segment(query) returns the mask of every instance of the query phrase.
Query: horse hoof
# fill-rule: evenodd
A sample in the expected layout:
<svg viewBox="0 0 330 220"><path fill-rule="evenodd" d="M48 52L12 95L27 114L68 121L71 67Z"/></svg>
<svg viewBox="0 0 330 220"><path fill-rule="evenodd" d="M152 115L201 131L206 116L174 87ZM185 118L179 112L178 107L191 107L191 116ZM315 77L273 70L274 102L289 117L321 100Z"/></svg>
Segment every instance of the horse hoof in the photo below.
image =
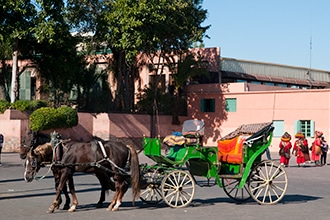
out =
<svg viewBox="0 0 330 220"><path fill-rule="evenodd" d="M97 208L102 208L103 207L103 203L97 203L97 207L96 205Z"/></svg>
<svg viewBox="0 0 330 220"><path fill-rule="evenodd" d="M70 206L68 205L64 205L63 208L63 210L69 210L70 208Z"/></svg>
<svg viewBox="0 0 330 220"><path fill-rule="evenodd" d="M47 213L54 213L54 209L48 209Z"/></svg>
<svg viewBox="0 0 330 220"><path fill-rule="evenodd" d="M67 211L71 212L74 212L76 209L76 205L75 205L71 206L71 208Z"/></svg>

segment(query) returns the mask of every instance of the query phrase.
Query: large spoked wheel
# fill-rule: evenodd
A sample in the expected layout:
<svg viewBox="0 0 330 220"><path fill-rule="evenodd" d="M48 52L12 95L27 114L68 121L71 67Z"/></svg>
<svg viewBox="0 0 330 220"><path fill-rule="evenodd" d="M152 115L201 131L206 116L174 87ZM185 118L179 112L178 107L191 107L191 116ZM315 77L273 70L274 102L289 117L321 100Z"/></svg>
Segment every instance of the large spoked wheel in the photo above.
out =
<svg viewBox="0 0 330 220"><path fill-rule="evenodd" d="M240 183L241 179L230 179L222 178L222 184L224 191L225 192L227 196L234 200L239 202L243 202L249 200L251 197L250 192L249 194L249 189L247 184L244 185L243 188L237 188Z"/></svg>
<svg viewBox="0 0 330 220"><path fill-rule="evenodd" d="M254 200L260 204L275 204L279 202L284 196L288 185L288 181L286 173L284 167L279 164L280 163L273 161L267 160L262 162L254 167L250 174L249 181L248 186L249 184L249 190L251 195Z"/></svg>
<svg viewBox="0 0 330 220"><path fill-rule="evenodd" d="M152 172L148 172L143 175L142 179L142 183L141 185L143 186L141 191L140 196L141 201L142 201L148 204L156 204L162 201L162 194L160 188L160 187L162 180L162 175L156 171Z"/></svg>
<svg viewBox="0 0 330 220"><path fill-rule="evenodd" d="M191 203L192 200L195 192L195 183L191 175L188 173L184 171L180 170L175 170L166 175L163 179L161 186L162 195L164 200L166 204L173 208L179 208L184 207Z"/></svg>

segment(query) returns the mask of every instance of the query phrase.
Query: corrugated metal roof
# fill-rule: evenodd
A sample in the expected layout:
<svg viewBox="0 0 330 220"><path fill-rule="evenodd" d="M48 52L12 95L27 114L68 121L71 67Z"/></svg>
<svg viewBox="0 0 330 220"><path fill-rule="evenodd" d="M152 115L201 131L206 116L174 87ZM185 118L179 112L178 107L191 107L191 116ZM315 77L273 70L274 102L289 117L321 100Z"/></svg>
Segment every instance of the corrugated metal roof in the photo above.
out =
<svg viewBox="0 0 330 220"><path fill-rule="evenodd" d="M221 71L226 71L231 72L251 74L256 75L260 75L274 77L281 77L313 81L330 82L330 72L326 71L301 67L290 66L277 64L258 62L254 61L240 60L229 58L221 58Z"/></svg>

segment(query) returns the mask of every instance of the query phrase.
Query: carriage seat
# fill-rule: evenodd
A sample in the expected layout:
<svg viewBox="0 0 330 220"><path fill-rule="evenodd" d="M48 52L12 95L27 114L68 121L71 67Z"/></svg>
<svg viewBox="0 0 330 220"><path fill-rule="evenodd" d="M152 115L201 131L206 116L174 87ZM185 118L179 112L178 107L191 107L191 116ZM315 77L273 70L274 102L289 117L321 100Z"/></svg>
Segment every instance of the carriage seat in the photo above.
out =
<svg viewBox="0 0 330 220"><path fill-rule="evenodd" d="M243 162L243 153L242 151L244 142L248 136L239 135L231 139L219 140L218 143L218 160L221 162L229 163L234 164L242 164Z"/></svg>
<svg viewBox="0 0 330 220"><path fill-rule="evenodd" d="M203 135L198 132L184 132L183 135L185 139L185 145L195 145L199 144L201 146L203 143Z"/></svg>

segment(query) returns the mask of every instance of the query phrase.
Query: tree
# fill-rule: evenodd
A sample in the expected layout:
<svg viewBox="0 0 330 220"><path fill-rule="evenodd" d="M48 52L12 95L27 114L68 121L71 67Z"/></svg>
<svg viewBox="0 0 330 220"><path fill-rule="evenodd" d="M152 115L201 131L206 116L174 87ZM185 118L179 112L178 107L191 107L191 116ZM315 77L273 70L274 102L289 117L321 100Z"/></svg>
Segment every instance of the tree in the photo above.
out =
<svg viewBox="0 0 330 220"><path fill-rule="evenodd" d="M51 94L51 98L53 102L53 107L58 107L63 103L68 105L68 98L69 94L72 89L75 82L75 78L81 70L86 64L83 55L77 53L76 45L78 44L79 40L70 33L70 27L65 18L64 2L55 0L39 0L37 6L39 9L35 21L35 26L33 29L34 37L38 40L38 45L36 46L37 56L34 57L34 61L36 62L39 72L42 78L45 79L45 83L41 89L41 92L47 92Z"/></svg>
<svg viewBox="0 0 330 220"><path fill-rule="evenodd" d="M160 60L165 58L169 62L174 61L169 59L178 53L182 54L195 42L202 41L208 26L204 27L200 26L206 18L206 10L201 9L201 0L156 0L152 1L144 0L92 0L87 3L83 0L68 0L68 13L71 20L72 28L84 32L82 33L91 32L95 34L92 42L107 43L113 54L113 60L110 66L115 76L117 85L115 101L117 104L116 110L131 111L134 107L134 82L139 79L136 69L137 64L136 55L142 52L149 55L149 59L153 62L153 56L159 56ZM85 7L81 7L84 3Z"/></svg>
<svg viewBox="0 0 330 220"><path fill-rule="evenodd" d="M174 86L173 93L173 100L172 105L173 103L172 112L172 124L180 124L179 117L178 119L178 114L180 106L180 90L185 86L188 81L193 79L194 77L204 75L208 76L209 74L207 69L207 65L204 64L203 57L198 57L200 56L195 57L195 54L188 52L188 53L180 56L178 62L174 65L170 65L171 69L173 73L172 75L173 79L173 88Z"/></svg>
<svg viewBox="0 0 330 220"><path fill-rule="evenodd" d="M9 84L10 78L8 75L8 66L6 62L6 60L7 60L11 59L12 49L11 43L9 39L4 39L0 40L0 57L1 61L2 71L0 75L0 100L9 100L9 94L6 88L8 88Z"/></svg>
<svg viewBox="0 0 330 220"><path fill-rule="evenodd" d="M128 98L127 91L127 79L135 79L130 75L126 63L134 63L137 54L142 52L148 56L151 63L156 65L156 69L162 69L159 61L164 60L168 63L172 63L177 55L184 54L191 46L195 42L201 42L209 26L203 27L201 25L206 18L206 10L201 9L201 0L157 0L153 1L143 0L118 0L116 1L108 1L106 5L107 10L103 11L102 16L103 25L99 30L108 42L109 46L114 53L115 61L118 67L117 72L119 90L119 94L123 94L124 99ZM155 124L156 124L155 116L158 106L154 106L151 123L151 136L154 137L157 133ZM158 57L158 62L154 63L154 57ZM159 71L161 75L163 71ZM155 105L158 102L154 101Z"/></svg>
<svg viewBox="0 0 330 220"><path fill-rule="evenodd" d="M18 97L18 87L19 89L18 80L19 74L18 65L19 45L19 41L29 36L30 30L32 26L32 18L35 13L35 9L29 0L1 0L0 17L0 24L1 22L0 31L0 38L1 44L4 44L10 42L12 46L12 72L11 91L10 95L12 104ZM0 59L6 58L5 56Z"/></svg>

